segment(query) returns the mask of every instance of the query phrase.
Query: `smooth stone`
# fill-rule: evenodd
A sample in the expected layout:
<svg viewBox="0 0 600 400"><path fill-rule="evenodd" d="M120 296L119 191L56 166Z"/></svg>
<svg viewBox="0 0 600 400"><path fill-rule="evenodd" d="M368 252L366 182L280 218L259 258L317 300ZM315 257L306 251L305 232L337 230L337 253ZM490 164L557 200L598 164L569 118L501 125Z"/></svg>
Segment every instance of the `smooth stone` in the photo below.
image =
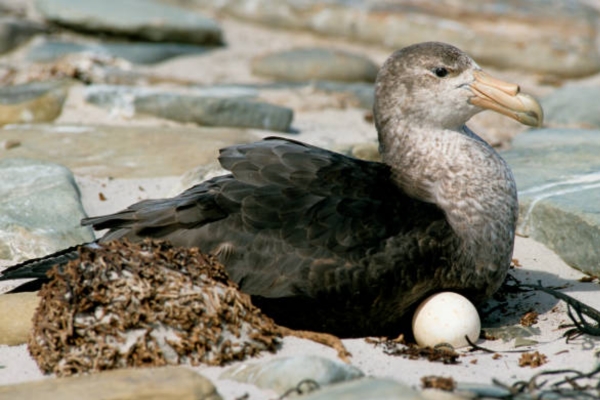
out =
<svg viewBox="0 0 600 400"><path fill-rule="evenodd" d="M374 102L374 85L370 83L360 83L362 82L347 83L324 81L319 81L314 84L314 88L327 94L342 94L349 100L349 104L356 107L372 110Z"/></svg>
<svg viewBox="0 0 600 400"><path fill-rule="evenodd" d="M262 129L285 132L289 131L293 115L293 110L263 102L251 100L248 95L256 92L242 89L237 90L225 88L219 90L215 88L204 91L200 89L185 93L164 92L153 89L120 87L97 87L92 87L85 92L85 98L87 102L110 109L120 108L133 115L134 113L148 114L175 121L187 123L191 122L204 126L250 128ZM233 95L227 97L228 92Z"/></svg>
<svg viewBox="0 0 600 400"><path fill-rule="evenodd" d="M199 165L209 164L216 160L220 148L235 144L246 143L258 140L258 136L240 129L220 128L104 126L56 125L12 125L4 128L1 133L4 140L18 140L22 145L5 151L0 151L0 159L11 157L24 157L61 163L77 174L106 178L150 178L168 176L178 176Z"/></svg>
<svg viewBox="0 0 600 400"><path fill-rule="evenodd" d="M600 128L600 114L598 104L598 99L600 99L600 88L593 86L577 86L573 85L560 88L541 100L545 116L545 123L551 125L559 125L589 129Z"/></svg>
<svg viewBox="0 0 600 400"><path fill-rule="evenodd" d="M230 379L240 382L253 384L261 388L273 390L279 394L283 394L288 390L296 387L302 381L308 379L316 381L322 387L333 383L357 379L365 375L356 367L326 358L313 355L298 356L275 358L265 362L257 363L245 363L236 365L226 370L220 375L220 379Z"/></svg>
<svg viewBox="0 0 600 400"><path fill-rule="evenodd" d="M592 275L600 275L600 183L600 130L554 129L542 129L529 131L516 137L510 150L501 153L512 169L519 189L520 211L517 233L530 237L545 244L570 265Z"/></svg>
<svg viewBox="0 0 600 400"><path fill-rule="evenodd" d="M200 44L220 44L222 40L222 32L220 27L215 21L190 10L173 5L164 4L154 0L104 0L100 1L90 0L36 0L36 7L43 17L52 22L76 30L130 37L159 42L174 42Z"/></svg>
<svg viewBox="0 0 600 400"><path fill-rule="evenodd" d="M0 345L4 345L13 346L27 343L33 324L33 316L40 302L37 292L22 292L24 293L4 294L0 295Z"/></svg>
<svg viewBox="0 0 600 400"><path fill-rule="evenodd" d="M479 383L457 382L455 392L460 393L464 392L465 395L472 394L476 396L476 398L496 398L494 399L510 398L511 392L505 388L499 386Z"/></svg>
<svg viewBox="0 0 600 400"><path fill-rule="evenodd" d="M20 123L45 122L53 121L60 115L65 100L68 93L69 81L48 81L46 82L36 82L12 86L8 86L0 88L0 125Z"/></svg>
<svg viewBox="0 0 600 400"><path fill-rule="evenodd" d="M376 400L426 400L419 393L408 386L396 381L390 379L374 378L363 378L352 381L334 384L315 391L301 397L304 400L327 400L331 399L348 400L361 400L365 399Z"/></svg>
<svg viewBox="0 0 600 400"><path fill-rule="evenodd" d="M0 54L5 53L17 47L25 42L35 35L47 32L46 27L41 24L31 21L4 17L0 17Z"/></svg>
<svg viewBox="0 0 600 400"><path fill-rule="evenodd" d="M188 369L181 367L164 367L160 368L127 369L108 371L94 374L24 383L13 385L0 386L0 400L8 399L31 400L43 399L50 400L149 400L153 399L170 400L217 400L221 399L214 386L208 379Z"/></svg>
<svg viewBox="0 0 600 400"><path fill-rule="evenodd" d="M21 260L35 258L64 249L77 244L93 240L94 236L91 229L80 225L80 220L86 216L80 201L80 196L72 174L66 167L53 163L35 160L14 158L0 160L0 259L13 260L17 257Z"/></svg>
<svg viewBox="0 0 600 400"><path fill-rule="evenodd" d="M517 0L507 3L501 0L486 0L474 2L439 2L434 0L420 1L402 1L374 0L367 2L340 0L328 0L326 8L321 0L281 0L274 4L272 0L253 0L249 7L247 0L196 0L195 3L205 7L214 7L224 13L277 28L311 31L320 34L380 45L396 49L418 42L434 40L449 42L466 51L480 63L505 68L524 70L566 77L573 77L590 75L600 70L600 56L596 44L598 11L582 2L566 2L558 0Z"/></svg>
<svg viewBox="0 0 600 400"><path fill-rule="evenodd" d="M174 43L154 43L150 42L144 43L137 42L125 43L109 43L85 44L70 42L47 40L39 43L29 48L26 57L27 60L35 62L47 62L54 61L65 55L84 53L121 58L136 64L153 64L183 55L196 55L204 53L212 48L193 45Z"/></svg>
<svg viewBox="0 0 600 400"><path fill-rule="evenodd" d="M379 67L367 57L339 50L320 48L304 48L277 52L255 58L252 62L251 66L253 74L285 81L299 81L322 80L353 82L357 81L374 82L378 72Z"/></svg>

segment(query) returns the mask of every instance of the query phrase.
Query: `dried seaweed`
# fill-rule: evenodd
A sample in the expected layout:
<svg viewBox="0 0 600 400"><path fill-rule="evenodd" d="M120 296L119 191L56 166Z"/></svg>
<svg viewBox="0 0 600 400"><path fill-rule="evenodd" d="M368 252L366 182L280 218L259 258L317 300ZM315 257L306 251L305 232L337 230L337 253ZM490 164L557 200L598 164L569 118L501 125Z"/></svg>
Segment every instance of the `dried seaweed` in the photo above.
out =
<svg viewBox="0 0 600 400"><path fill-rule="evenodd" d="M182 363L220 365L232 360L240 360L264 350L275 351L281 332L274 322L252 305L249 296L240 292L219 263L195 249L174 248L166 242L148 240L138 244L122 241L113 241L96 248L80 247L79 258L64 266L53 268L49 274L51 281L40 290L42 301L34 317L34 328L29 340L29 351L44 372L65 375L131 366L156 366Z"/></svg>
<svg viewBox="0 0 600 400"><path fill-rule="evenodd" d="M429 376L425 376L421 378L422 387L425 389L431 388L446 391L453 391L456 387L456 383L452 377Z"/></svg>
<svg viewBox="0 0 600 400"><path fill-rule="evenodd" d="M413 360L424 358L431 362L441 362L444 364L455 364L459 363L458 359L460 355L456 352L452 346L443 344L433 347L421 347L412 343L406 344L401 336L399 339L377 338L366 338L365 341L378 347L382 347L385 354L395 356L401 356Z"/></svg>

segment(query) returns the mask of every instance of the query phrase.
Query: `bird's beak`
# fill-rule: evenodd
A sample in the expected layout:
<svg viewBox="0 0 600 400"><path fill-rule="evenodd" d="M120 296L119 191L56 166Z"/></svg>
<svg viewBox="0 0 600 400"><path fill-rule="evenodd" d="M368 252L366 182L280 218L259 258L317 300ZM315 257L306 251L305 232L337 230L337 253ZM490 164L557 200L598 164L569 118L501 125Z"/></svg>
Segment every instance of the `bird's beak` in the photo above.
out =
<svg viewBox="0 0 600 400"><path fill-rule="evenodd" d="M520 86L497 79L480 70L475 70L474 75L475 80L468 86L475 95L468 100L472 104L479 107L492 110L510 117L526 125L540 127L543 122L543 111L539 103L531 96L520 92Z"/></svg>

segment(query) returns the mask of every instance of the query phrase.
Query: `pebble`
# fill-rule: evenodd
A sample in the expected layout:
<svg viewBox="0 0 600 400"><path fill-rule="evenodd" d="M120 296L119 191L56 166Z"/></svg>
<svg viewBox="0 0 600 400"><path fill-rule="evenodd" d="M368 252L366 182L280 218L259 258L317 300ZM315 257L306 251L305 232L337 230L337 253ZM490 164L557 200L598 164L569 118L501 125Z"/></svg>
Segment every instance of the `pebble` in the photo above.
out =
<svg viewBox="0 0 600 400"><path fill-rule="evenodd" d="M35 5L44 18L51 22L80 31L95 33L105 33L125 37L134 37L140 39L159 42L174 42L200 44L220 44L222 40L222 32L220 26L213 20L186 9L152 0L104 0L100 2L93 0L37 0Z"/></svg>
<svg viewBox="0 0 600 400"><path fill-rule="evenodd" d="M252 70L254 74L282 81L301 81L320 80L350 82L374 82L379 68L374 62L364 56L339 50L322 48L302 48L268 54L254 59L251 65Z"/></svg>
<svg viewBox="0 0 600 400"><path fill-rule="evenodd" d="M353 380L365 376L359 369L350 365L313 355L282 357L263 362L238 364L225 371L221 374L220 379L229 379L246 383L251 383L261 388L274 390L279 394L283 394L289 390L297 387L300 382L309 379L314 381L321 387L338 382Z"/></svg>
<svg viewBox="0 0 600 400"><path fill-rule="evenodd" d="M372 378L364 378L329 386L311 393L302 397L303 400L327 400L331 399L348 400L361 400L365 399L382 400L426 400L420 393L401 383L390 379Z"/></svg>
<svg viewBox="0 0 600 400"><path fill-rule="evenodd" d="M92 241L94 237L90 227L80 227L80 220L86 216L80 202L79 193L72 174L68 169L60 165L42 161L10 158L0 161L0 260L24 260L39 257L84 242Z"/></svg>
<svg viewBox="0 0 600 400"><path fill-rule="evenodd" d="M82 398L89 400L137 400L150 399L173 400L193 399L202 400L220 400L221 396L217 392L213 384L201 375L182 367L165 367L161 368L125 369L59 379L50 379L32 383L31 382L13 385L0 386L0 400L18 399L23 400L35 400L43 398L49 400L78 400Z"/></svg>
<svg viewBox="0 0 600 400"><path fill-rule="evenodd" d="M85 53L108 57L116 57L124 59L132 63L139 64L152 64L160 62L176 57L184 55L196 55L204 53L211 50L211 47L207 47L187 44L171 43L133 42L127 42L119 43L115 42L97 43L80 43L64 41L50 40L43 40L30 47L27 52L26 59L35 62L47 62L54 61L66 55Z"/></svg>
<svg viewBox="0 0 600 400"><path fill-rule="evenodd" d="M20 123L45 122L52 121L58 117L62 111L62 108L67 95L70 82L66 80L37 82L12 86L8 86L0 88L0 125Z"/></svg>

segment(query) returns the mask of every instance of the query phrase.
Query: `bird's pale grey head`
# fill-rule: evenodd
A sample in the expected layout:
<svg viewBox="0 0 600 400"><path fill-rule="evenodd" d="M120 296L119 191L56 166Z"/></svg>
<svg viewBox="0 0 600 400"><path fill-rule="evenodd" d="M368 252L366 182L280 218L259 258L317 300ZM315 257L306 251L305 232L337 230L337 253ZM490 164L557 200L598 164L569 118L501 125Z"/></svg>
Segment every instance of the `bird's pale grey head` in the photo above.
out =
<svg viewBox="0 0 600 400"><path fill-rule="evenodd" d="M416 126L458 130L473 116L479 112L488 109L501 113L528 125L540 126L543 118L542 108L531 96L520 93L519 86L493 78L487 74L466 54L454 46L437 42L427 42L409 46L395 52L385 63L380 70L376 83L376 93L375 116L377 125L380 130L389 122L410 118L409 125Z"/></svg>

